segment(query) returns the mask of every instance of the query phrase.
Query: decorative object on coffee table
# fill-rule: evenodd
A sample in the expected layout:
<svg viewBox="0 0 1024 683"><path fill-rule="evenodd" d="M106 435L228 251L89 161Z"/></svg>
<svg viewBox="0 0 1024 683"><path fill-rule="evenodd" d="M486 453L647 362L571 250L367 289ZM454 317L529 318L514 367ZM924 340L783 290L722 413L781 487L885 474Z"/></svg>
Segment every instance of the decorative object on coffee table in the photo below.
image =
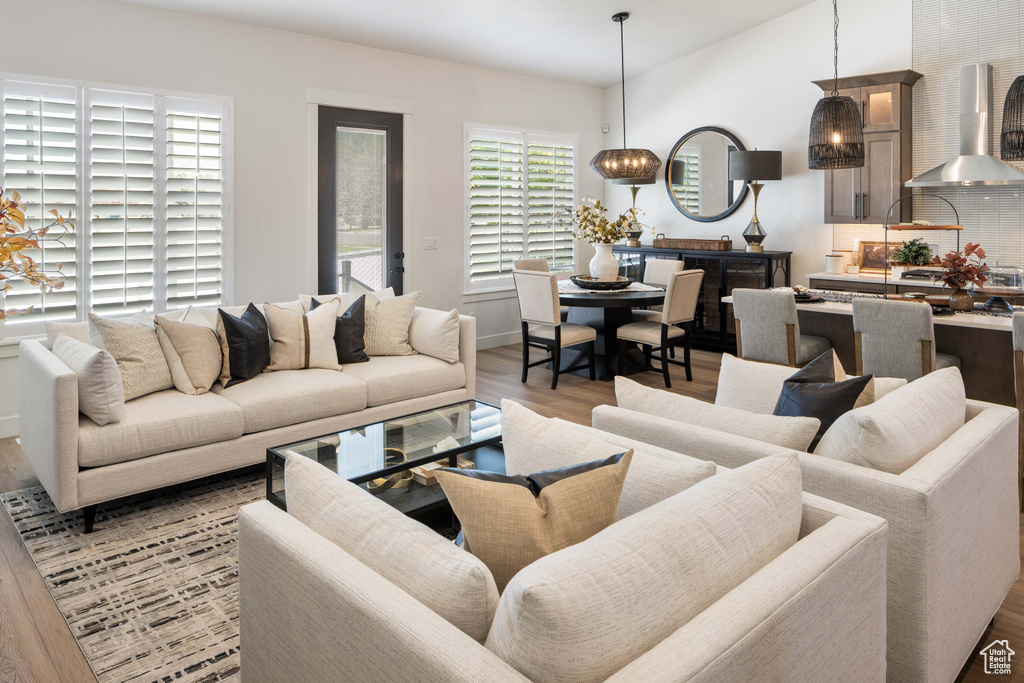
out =
<svg viewBox="0 0 1024 683"><path fill-rule="evenodd" d="M954 290L949 299L951 309L957 312L970 312L974 309L973 298L966 287L971 286L981 289L988 280L986 274L989 268L984 261L985 251L978 244L968 242L962 251L950 251L943 257L935 257L932 264L943 267L942 272L934 278Z"/></svg>

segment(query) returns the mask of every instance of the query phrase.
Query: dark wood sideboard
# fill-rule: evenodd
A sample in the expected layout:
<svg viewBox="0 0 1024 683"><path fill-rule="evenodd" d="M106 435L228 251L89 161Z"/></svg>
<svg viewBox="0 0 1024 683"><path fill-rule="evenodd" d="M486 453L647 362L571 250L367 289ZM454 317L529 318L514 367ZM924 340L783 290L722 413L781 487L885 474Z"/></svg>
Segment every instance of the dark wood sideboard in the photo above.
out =
<svg viewBox="0 0 1024 683"><path fill-rule="evenodd" d="M702 269L705 273L702 291L698 304L693 343L695 347L735 353L735 334L731 308L721 301L736 288L768 288L791 285L791 252L781 251L748 252L744 250L714 251L679 249L663 249L647 246L634 247L615 245L613 251L619 261L621 274L636 280L642 280L646 261L654 258L684 260L686 269Z"/></svg>

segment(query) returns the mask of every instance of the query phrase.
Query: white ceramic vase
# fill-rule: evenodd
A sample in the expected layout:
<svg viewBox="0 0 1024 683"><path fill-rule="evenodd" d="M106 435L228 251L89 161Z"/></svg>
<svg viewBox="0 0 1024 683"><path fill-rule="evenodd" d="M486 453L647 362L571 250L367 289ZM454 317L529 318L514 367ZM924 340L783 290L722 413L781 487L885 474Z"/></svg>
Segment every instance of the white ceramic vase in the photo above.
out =
<svg viewBox="0 0 1024 683"><path fill-rule="evenodd" d="M613 244L604 244L596 243L592 245L594 246L596 253L589 263L589 270L592 277L599 281L612 281L616 280L618 276L619 264L612 252Z"/></svg>

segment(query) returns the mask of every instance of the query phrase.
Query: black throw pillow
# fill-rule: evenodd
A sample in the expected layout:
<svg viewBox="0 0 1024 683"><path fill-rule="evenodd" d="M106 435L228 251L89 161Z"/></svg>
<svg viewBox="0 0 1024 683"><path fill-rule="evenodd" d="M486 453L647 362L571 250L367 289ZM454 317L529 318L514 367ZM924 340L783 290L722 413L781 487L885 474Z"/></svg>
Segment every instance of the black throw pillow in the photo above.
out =
<svg viewBox="0 0 1024 683"><path fill-rule="evenodd" d="M226 388L253 378L262 372L270 363L270 340L266 318L254 304L250 303L240 317L230 315L222 309L218 309L226 336L230 377Z"/></svg>
<svg viewBox="0 0 1024 683"><path fill-rule="evenodd" d="M834 353L832 348L812 361L785 381L782 392L772 414L779 416L801 416L818 418L820 422L819 428L807 451L812 452L824 434L839 417L853 408L857 400L873 376L869 375L854 378L841 382L835 382Z"/></svg>
<svg viewBox="0 0 1024 683"><path fill-rule="evenodd" d="M337 317L334 339L335 341L339 364L367 362L369 358L365 352L365 295L360 295L348 308L343 314ZM309 309L313 310L322 304L317 299L313 298Z"/></svg>

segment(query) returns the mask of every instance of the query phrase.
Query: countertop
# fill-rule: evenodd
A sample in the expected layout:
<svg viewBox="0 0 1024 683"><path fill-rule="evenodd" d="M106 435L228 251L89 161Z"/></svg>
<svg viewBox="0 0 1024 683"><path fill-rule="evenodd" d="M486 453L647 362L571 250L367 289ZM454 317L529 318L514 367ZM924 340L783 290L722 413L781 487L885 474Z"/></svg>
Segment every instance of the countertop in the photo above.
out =
<svg viewBox="0 0 1024 683"><path fill-rule="evenodd" d="M862 273L854 274L844 273L836 274L824 272L815 272L807 275L808 280L814 279L821 280L827 280L849 282L859 282L877 284L883 284L885 280L883 273ZM942 288L944 285L925 280L915 278L894 280L891 276L888 279L888 283L893 285L910 286L917 286L935 288Z"/></svg>

